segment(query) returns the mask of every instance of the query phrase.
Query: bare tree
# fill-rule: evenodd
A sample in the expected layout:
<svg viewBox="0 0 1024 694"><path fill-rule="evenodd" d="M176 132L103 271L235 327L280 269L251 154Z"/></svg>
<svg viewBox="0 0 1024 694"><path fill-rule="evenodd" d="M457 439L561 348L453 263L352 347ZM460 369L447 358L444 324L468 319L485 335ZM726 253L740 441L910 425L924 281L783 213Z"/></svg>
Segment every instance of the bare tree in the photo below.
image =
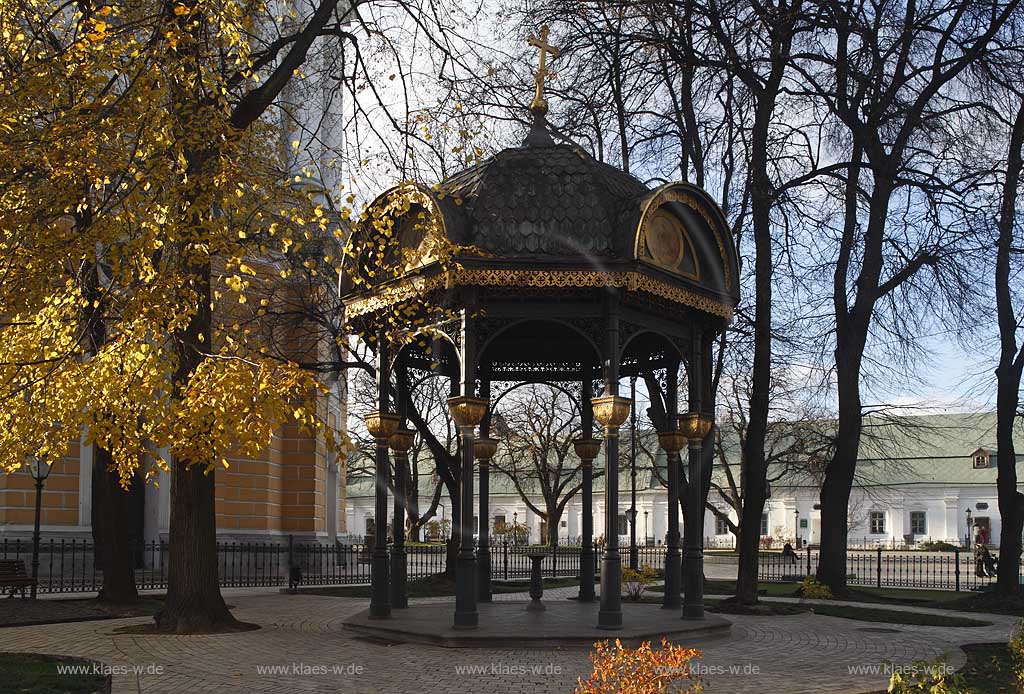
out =
<svg viewBox="0 0 1024 694"><path fill-rule="evenodd" d="M499 401L494 422L495 433L500 440L499 453L492 461L494 471L508 478L527 507L546 522L548 546L557 546L560 521L567 504L582 488L581 462L575 455L572 441L581 435L578 398L561 387L553 384L539 383L514 386ZM542 508L533 501L538 492L543 502Z"/></svg>

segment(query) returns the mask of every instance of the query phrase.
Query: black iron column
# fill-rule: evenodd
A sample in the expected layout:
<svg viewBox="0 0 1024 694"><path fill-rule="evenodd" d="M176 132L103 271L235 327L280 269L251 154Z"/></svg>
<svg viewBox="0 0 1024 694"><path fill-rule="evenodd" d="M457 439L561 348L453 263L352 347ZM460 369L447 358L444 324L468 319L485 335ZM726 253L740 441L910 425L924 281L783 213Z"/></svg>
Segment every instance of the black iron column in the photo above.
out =
<svg viewBox="0 0 1024 694"><path fill-rule="evenodd" d="M678 609L681 604L681 589L682 575L679 522L679 497L681 462L679 452L687 441L685 434L677 429L677 413L678 363L670 363L668 367L666 389L666 431L659 432L659 442L666 455L668 491L668 508L663 608Z"/></svg>
<svg viewBox="0 0 1024 694"><path fill-rule="evenodd" d="M392 606L397 609L408 607L407 586L407 559L405 545L405 532L407 491L404 483L409 475L408 464L408 452L414 443L415 433L405 428L405 421L390 439L390 446L394 454L395 462L394 501L392 530L393 542L391 556L391 596Z"/></svg>
<svg viewBox="0 0 1024 694"><path fill-rule="evenodd" d="M581 461L582 477L582 534L580 556L580 579L579 602L593 602L595 598L595 570L593 540L593 461L599 452L601 444L601 440L591 438L589 425L583 428L585 437L573 441L575 452Z"/></svg>
<svg viewBox="0 0 1024 694"><path fill-rule="evenodd" d="M489 402L475 397L476 352L475 337L472 326L472 308L468 304L462 319L462 357L460 367L461 395L448 398L449 410L459 430L461 454L460 542L456 565L456 602L454 624L455 629L475 628L478 624L477 597L477 568L473 537L474 497L474 430L486 414Z"/></svg>
<svg viewBox="0 0 1024 694"><path fill-rule="evenodd" d="M603 396L592 399L594 417L604 426L605 442L605 539L606 543L602 567L600 605L598 627L604 629L616 629L622 627L621 596L621 582L622 574L621 559L618 549L619 427L624 423L630 412L630 400L618 396L619 360L619 308L618 293L609 299L606 318L606 341L604 359L604 369L605 391Z"/></svg>
<svg viewBox="0 0 1024 694"><path fill-rule="evenodd" d="M389 413L389 356L385 337L382 331L377 333L377 347L376 382L378 401L378 410L367 414L365 420L368 431L376 442L375 465L375 483L374 544L371 563L371 589L370 618L388 618L392 612L389 597L389 563L387 547L387 503L388 481L390 469L388 454L389 440L396 430L399 422L399 416Z"/></svg>
<svg viewBox="0 0 1024 694"><path fill-rule="evenodd" d="M701 346L701 336L699 332L694 335L688 377L689 401L690 411L679 418L680 427L688 438L688 467L687 502L685 508L684 565L684 592L683 619L704 620L703 593L703 576L702 521L704 512L702 489L702 444L711 427L711 419L701 412L701 398L704 387L704 373Z"/></svg>
<svg viewBox="0 0 1024 694"><path fill-rule="evenodd" d="M484 379L481 384L481 399L488 402L488 410L481 423L480 432L481 436L474 441L474 454L479 463L479 521L477 557L478 589L478 602L492 602L491 583L490 523L489 498L489 471L490 461L496 453L498 441L489 437L491 414L489 410L490 396L490 383Z"/></svg>
<svg viewBox="0 0 1024 694"><path fill-rule="evenodd" d="M589 376L585 372L582 384L581 411L581 438L574 441L575 452L581 461L582 477L582 534L580 560L580 581L579 602L593 602L596 596L595 585L595 574L593 526L593 461L600 450L600 440L593 438L592 384Z"/></svg>

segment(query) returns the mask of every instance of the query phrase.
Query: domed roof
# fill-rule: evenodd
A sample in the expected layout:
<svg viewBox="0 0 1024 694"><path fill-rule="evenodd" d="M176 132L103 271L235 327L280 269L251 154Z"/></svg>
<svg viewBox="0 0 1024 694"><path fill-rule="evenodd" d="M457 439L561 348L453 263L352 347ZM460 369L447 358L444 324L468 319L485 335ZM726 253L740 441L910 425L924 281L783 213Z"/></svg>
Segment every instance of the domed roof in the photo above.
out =
<svg viewBox="0 0 1024 694"><path fill-rule="evenodd" d="M588 256L625 257L629 254L641 200L651 192L643 183L614 167L597 161L575 146L551 143L506 149L491 158L441 182L439 197L447 200L445 215L450 234L461 243L474 246L481 251L503 256Z"/></svg>

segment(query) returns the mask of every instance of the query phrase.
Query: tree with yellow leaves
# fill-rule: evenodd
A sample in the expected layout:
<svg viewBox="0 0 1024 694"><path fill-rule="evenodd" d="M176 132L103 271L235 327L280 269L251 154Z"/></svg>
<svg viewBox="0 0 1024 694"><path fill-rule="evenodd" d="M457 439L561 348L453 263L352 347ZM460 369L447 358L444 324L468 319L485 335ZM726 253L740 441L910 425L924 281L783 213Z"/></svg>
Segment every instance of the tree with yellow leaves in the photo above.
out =
<svg viewBox="0 0 1024 694"><path fill-rule="evenodd" d="M232 318L256 297L265 297L276 266L286 280L291 265L285 260L305 246L341 232L314 196L290 185L276 146L280 135L262 116L305 59L315 38L332 32L339 0L322 0L275 41L263 40L282 18L262 3L244 0L130 0L113 4L20 0L0 5L0 460L8 472L23 466L27 454L58 458L83 429L124 486L165 446L171 453L171 508L169 587L165 610L157 618L159 629L180 632L212 631L234 622L218 590L213 474L233 450L251 454L266 446L276 426L297 420L303 427L323 428L315 406L322 387L308 370L265 349L251 328ZM320 259L327 281L336 281L330 258ZM254 315L266 311L257 298Z"/></svg>

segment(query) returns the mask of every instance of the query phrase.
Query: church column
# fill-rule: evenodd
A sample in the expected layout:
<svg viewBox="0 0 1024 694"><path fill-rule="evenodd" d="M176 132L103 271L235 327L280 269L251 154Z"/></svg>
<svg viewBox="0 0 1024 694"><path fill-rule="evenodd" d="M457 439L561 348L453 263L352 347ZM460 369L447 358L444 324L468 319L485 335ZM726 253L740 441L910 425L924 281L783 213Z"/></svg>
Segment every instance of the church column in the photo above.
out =
<svg viewBox="0 0 1024 694"><path fill-rule="evenodd" d="M480 602L492 602L491 589L490 523L489 498L489 470L490 462L497 450L497 440L489 438L491 414L489 409L481 422L480 431L481 436L474 442L474 456L479 462L479 490L478 533L479 537L477 554L478 598ZM490 398L490 383L486 380L481 380L481 399L488 403L489 408Z"/></svg>
<svg viewBox="0 0 1024 694"><path fill-rule="evenodd" d="M668 507L663 607L677 610L681 604L681 578L682 570L679 544L680 536L678 519L680 475L682 462L679 453L687 441L685 433L678 430L676 421L677 415L678 362L670 362L667 368L666 391L666 430L658 433L659 444L666 454L668 493Z"/></svg>
<svg viewBox="0 0 1024 694"><path fill-rule="evenodd" d="M618 549L619 427L623 424L630 412L630 399L618 396L619 364L619 298L617 293L609 298L606 316L606 339L604 359L604 372L605 390L603 395L592 400L594 416L604 428L605 442L605 534L606 546L602 567L600 605L598 627L604 629L617 629L622 627L621 594L621 559Z"/></svg>
<svg viewBox="0 0 1024 694"><path fill-rule="evenodd" d="M367 414L365 420L368 431L376 442L375 465L375 501L374 524L375 534L371 565L371 589L370 618L388 618L392 612L389 597L389 574L387 543L387 520L388 506L387 502L388 480L390 468L388 454L389 440L396 430L399 422L399 417L389 412L389 356L384 332L377 333L377 362L376 367L377 411Z"/></svg>
<svg viewBox="0 0 1024 694"><path fill-rule="evenodd" d="M703 522L704 516L702 454L703 443L712 426L712 418L702 410L702 398L705 378L703 346L704 342L699 331L694 333L688 377L689 403L690 411L679 418L680 427L688 439L688 464L687 503L685 508L684 567L684 594L683 619L704 620L703 593Z"/></svg>
<svg viewBox="0 0 1024 694"><path fill-rule="evenodd" d="M473 540L474 492L473 476L474 470L474 429L484 418L489 402L475 397L476 347L472 320L473 302L468 302L462 317L462 357L460 365L460 395L448 398L449 410L459 430L460 440L461 466L460 475L461 482L459 551L456 562L456 602L454 624L455 629L475 628L478 624L477 599L477 571Z"/></svg>
<svg viewBox="0 0 1024 694"><path fill-rule="evenodd" d="M582 478L582 518L580 564L580 579L579 602L593 602L595 598L595 569L593 545L593 461L600 450L601 440L592 438L593 416L592 405L590 401L592 388L589 377L584 377L583 384L581 408L582 420L582 437L573 441L576 454L581 460Z"/></svg>

